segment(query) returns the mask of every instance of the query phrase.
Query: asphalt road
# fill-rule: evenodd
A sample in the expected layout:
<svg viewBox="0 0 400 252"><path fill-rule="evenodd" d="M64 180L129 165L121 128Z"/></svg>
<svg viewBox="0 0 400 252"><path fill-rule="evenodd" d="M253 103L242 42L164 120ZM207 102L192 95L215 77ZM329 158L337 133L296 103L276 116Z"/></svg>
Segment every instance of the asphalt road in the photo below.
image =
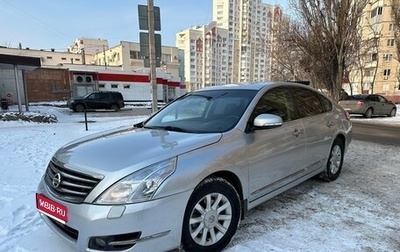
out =
<svg viewBox="0 0 400 252"><path fill-rule="evenodd" d="M381 144L400 146L400 127L381 124L373 124L365 123L357 121L352 121L353 127L353 139L363 141L376 143Z"/></svg>

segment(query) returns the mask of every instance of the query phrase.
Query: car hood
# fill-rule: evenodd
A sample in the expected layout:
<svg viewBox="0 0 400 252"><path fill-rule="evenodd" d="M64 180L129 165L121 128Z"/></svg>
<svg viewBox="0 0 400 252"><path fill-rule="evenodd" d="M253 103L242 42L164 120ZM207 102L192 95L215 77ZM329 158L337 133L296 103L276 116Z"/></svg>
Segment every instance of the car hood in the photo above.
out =
<svg viewBox="0 0 400 252"><path fill-rule="evenodd" d="M54 161L61 163L64 167L88 173L97 173L101 174L118 171L128 168L130 172L195 149L217 142L221 138L222 134L218 133L206 134L201 134L185 133L161 130L146 129L129 127L111 131L100 133L76 140L59 149L54 156Z"/></svg>

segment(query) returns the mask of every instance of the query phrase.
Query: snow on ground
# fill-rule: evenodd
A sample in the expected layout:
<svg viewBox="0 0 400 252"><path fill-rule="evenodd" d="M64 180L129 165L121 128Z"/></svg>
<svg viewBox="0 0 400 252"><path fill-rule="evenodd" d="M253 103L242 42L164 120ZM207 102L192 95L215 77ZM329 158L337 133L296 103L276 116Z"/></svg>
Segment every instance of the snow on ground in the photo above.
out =
<svg viewBox="0 0 400 252"><path fill-rule="evenodd" d="M341 178L331 183L326 183L315 180L310 180L272 199L249 212L241 223L236 235L226 250L227 252L279 251L400 251L400 203L399 199L400 189L400 165L400 146L390 146L373 144L365 142L353 141L346 156ZM82 114L70 113L68 109L62 108L37 106L30 110L57 115L58 123L43 124L19 121L0 122L0 252L48 252L52 251L67 252L74 251L66 243L49 229L40 218L35 208L35 196L36 188L50 158L57 149L68 142L82 136L111 128L133 124L145 118L145 116L119 117L94 117L95 113L88 113L89 131L85 130ZM378 122L383 124L400 125L400 115L394 118L351 119L372 123Z"/></svg>

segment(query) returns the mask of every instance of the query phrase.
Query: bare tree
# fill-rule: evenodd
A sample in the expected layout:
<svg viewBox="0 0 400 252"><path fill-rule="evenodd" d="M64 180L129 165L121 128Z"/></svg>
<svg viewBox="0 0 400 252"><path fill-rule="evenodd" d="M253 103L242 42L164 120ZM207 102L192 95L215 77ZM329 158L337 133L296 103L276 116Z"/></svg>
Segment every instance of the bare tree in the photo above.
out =
<svg viewBox="0 0 400 252"><path fill-rule="evenodd" d="M346 60L353 52L354 47L352 45L355 41L359 41L361 38L358 32L360 22L364 8L369 0L290 0L291 6L298 15L291 36L293 42L304 55L301 66L307 71L309 71L316 81L315 86L325 88L330 94L333 99L338 100L346 67Z"/></svg>
<svg viewBox="0 0 400 252"><path fill-rule="evenodd" d="M274 21L270 23L268 28L269 32L267 33L258 34L259 45L259 49L262 53L267 55L268 61L266 72L270 80L275 81L287 81L310 80L309 73L303 71L299 65L302 58L302 53L292 41L290 35L292 28L292 23L288 17L282 14L278 19L274 18Z"/></svg>

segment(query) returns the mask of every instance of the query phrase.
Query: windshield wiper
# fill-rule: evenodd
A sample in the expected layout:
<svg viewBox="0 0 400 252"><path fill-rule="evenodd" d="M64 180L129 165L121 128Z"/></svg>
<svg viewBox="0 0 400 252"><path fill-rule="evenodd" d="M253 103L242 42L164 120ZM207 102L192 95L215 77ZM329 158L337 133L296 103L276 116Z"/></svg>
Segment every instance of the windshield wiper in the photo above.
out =
<svg viewBox="0 0 400 252"><path fill-rule="evenodd" d="M143 122L139 122L141 123L134 124L133 127L138 128L142 128L143 126Z"/></svg>
<svg viewBox="0 0 400 252"><path fill-rule="evenodd" d="M179 127L171 126L144 126L144 128L151 129L160 129L170 131L182 132L186 132L188 131L184 129Z"/></svg>

